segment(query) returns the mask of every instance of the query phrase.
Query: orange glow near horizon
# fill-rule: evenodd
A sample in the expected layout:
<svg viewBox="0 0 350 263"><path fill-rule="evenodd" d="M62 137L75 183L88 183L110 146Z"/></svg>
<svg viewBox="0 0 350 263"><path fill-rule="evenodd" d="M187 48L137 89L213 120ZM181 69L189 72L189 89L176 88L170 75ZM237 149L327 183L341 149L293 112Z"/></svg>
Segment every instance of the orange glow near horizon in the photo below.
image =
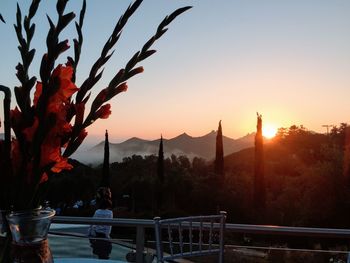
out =
<svg viewBox="0 0 350 263"><path fill-rule="evenodd" d="M269 139L273 138L276 134L278 129L277 128L277 127L271 124L265 124L264 126L263 124L262 130L263 136L268 139Z"/></svg>

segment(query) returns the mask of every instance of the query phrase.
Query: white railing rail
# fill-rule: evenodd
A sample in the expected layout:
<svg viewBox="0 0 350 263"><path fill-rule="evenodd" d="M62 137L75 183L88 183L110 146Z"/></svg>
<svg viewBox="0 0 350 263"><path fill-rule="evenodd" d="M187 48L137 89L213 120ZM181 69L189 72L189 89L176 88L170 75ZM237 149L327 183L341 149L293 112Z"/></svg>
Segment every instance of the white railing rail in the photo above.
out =
<svg viewBox="0 0 350 263"><path fill-rule="evenodd" d="M271 235L296 236L309 237L339 238L350 238L350 229L321 228L299 227L278 226L268 225L233 224L226 223L225 230L226 232ZM87 217L79 217L55 216L53 219L53 223L68 224L97 225L108 225L122 227L132 227L136 228L136 263L143 263L143 256L145 240L145 228L154 228L154 220L148 219L134 219L120 218L106 219ZM55 234L56 231L49 231ZM195 222L192 227L196 227ZM218 223L215 227L219 227Z"/></svg>

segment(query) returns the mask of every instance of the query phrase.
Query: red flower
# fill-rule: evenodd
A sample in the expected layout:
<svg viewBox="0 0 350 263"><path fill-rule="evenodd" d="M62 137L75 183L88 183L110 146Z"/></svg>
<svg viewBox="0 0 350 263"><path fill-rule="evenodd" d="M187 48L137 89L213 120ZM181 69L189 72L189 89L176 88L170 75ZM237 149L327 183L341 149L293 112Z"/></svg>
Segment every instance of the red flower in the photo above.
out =
<svg viewBox="0 0 350 263"><path fill-rule="evenodd" d="M57 78L59 82L59 88L55 95L54 95L50 98L49 109L51 108L55 110L52 111L55 112L56 107L53 107L57 104L62 105L62 103L66 103L70 100L69 99L74 93L78 91L78 89L75 84L71 81L73 73L73 68L70 66L62 66L61 64L56 67L52 74L52 78Z"/></svg>
<svg viewBox="0 0 350 263"><path fill-rule="evenodd" d="M60 161L56 162L56 163L51 169L52 172L57 173L61 172L63 170L69 170L73 168L73 166L72 165L68 163L68 159L63 157L61 157Z"/></svg>
<svg viewBox="0 0 350 263"><path fill-rule="evenodd" d="M95 119L102 118L100 119L104 119L108 118L111 113L111 106L110 104L106 104L102 106L101 106L99 110L97 111L96 111L95 115Z"/></svg>

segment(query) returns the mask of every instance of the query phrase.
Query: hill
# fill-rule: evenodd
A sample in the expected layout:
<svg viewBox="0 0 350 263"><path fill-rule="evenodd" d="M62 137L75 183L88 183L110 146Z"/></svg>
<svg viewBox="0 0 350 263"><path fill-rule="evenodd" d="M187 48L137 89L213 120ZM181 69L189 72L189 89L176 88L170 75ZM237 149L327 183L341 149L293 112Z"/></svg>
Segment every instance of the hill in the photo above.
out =
<svg viewBox="0 0 350 263"><path fill-rule="evenodd" d="M197 137L193 137L185 133L182 134L171 139L163 139L165 157L169 157L173 154L178 155L185 155L190 158L199 157L209 160L213 159L215 156L216 131L212 131L204 136ZM120 161L125 157L136 155L158 155L159 140L146 140L134 137L120 143L110 143L110 158L111 162ZM238 151L242 149L252 147L254 142L254 134L250 134L238 139L234 139L224 136L223 135L224 153L227 155ZM103 141L86 151L80 151L72 157L84 163L91 164L98 164L102 162L103 156L104 143Z"/></svg>

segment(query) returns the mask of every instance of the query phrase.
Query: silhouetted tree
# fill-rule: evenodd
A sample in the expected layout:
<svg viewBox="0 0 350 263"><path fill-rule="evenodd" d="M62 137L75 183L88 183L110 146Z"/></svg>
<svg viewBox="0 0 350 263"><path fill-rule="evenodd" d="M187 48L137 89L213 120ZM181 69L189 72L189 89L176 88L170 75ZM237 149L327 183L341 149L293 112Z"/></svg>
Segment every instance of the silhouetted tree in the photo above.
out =
<svg viewBox="0 0 350 263"><path fill-rule="evenodd" d="M266 202L266 196L264 172L264 150L263 146L262 123L262 115L257 112L257 130L255 138L255 152L254 187L254 205L255 211L260 213L264 211L265 206Z"/></svg>
<svg viewBox="0 0 350 263"><path fill-rule="evenodd" d="M104 160L103 164L102 177L101 181L100 186L105 187L110 187L110 176L109 167L110 169L109 160L109 143L108 136L108 132L106 129L105 136L104 155Z"/></svg>
<svg viewBox="0 0 350 263"><path fill-rule="evenodd" d="M163 139L161 135L161 137L159 147L158 157L157 164L157 176L158 180L157 189L156 203L157 201L157 210L159 210L161 208L163 200L163 196L164 176L164 160L163 143Z"/></svg>
<svg viewBox="0 0 350 263"><path fill-rule="evenodd" d="M224 173L224 159L223 146L222 129L221 125L221 121L220 119L219 124L216 139L216 154L215 163L214 165L215 173L223 177Z"/></svg>

